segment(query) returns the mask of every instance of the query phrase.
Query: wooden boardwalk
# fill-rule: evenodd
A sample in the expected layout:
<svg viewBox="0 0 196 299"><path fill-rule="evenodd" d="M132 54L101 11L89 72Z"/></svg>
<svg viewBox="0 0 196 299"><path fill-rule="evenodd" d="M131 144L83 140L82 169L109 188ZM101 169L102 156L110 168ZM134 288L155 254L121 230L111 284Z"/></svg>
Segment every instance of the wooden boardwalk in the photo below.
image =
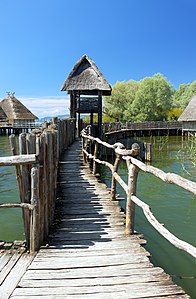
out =
<svg viewBox="0 0 196 299"><path fill-rule="evenodd" d="M124 216L116 201L111 201L109 190L92 175L87 167L83 165L80 156L81 150L79 140L67 150L61 159L59 173L59 186L61 191L57 209L60 219L56 218L55 225L47 246L41 248L33 260L12 294L11 299L39 298L43 299L58 298L78 299L83 298L89 299L132 298L189 298L180 287L174 284L171 279L161 268L155 267L150 263L147 251L140 245L146 242L138 235L124 236ZM6 298L3 294L0 298Z"/></svg>

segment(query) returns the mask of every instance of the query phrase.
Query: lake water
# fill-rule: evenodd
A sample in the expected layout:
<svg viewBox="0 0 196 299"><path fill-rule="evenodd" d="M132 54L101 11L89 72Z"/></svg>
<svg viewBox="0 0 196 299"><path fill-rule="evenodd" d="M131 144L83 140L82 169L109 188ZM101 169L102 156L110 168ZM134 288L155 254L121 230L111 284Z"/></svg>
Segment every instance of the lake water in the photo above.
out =
<svg viewBox="0 0 196 299"><path fill-rule="evenodd" d="M137 196L146 203L151 206L154 216L158 219L160 223L164 223L165 227L171 232L179 238L191 244L196 247L196 196L176 186L164 183L159 179L150 174L145 174L140 171L138 179L137 190ZM188 254L177 249L167 241L149 224L140 208L136 208L135 223L135 228L137 232L142 233L147 241L146 249L150 252L152 256L151 261L156 265L162 267L165 271L171 275L174 281L183 287L186 292L191 295L191 298L196 298L196 260ZM182 140L182 137L156 137L145 139L153 144L153 160L151 164L167 172L174 172L192 181L196 181L196 140L190 142L186 139ZM110 183L111 175L110 171L105 168L101 167L101 178L110 188ZM127 181L127 169L125 163L121 163L118 173ZM118 185L117 190L121 197L126 197L124 190ZM121 202L123 209L125 209L125 202Z"/></svg>
<svg viewBox="0 0 196 299"><path fill-rule="evenodd" d="M13 209L0 209L0 240L12 241L17 239L22 240L24 239L24 233L23 226L21 208L15 208ZM7 203L18 203L20 202L15 172L15 167L9 166L0 166L0 204ZM9 142L9 137L5 136L0 136L0 156L7 156L11 155L11 152Z"/></svg>
<svg viewBox="0 0 196 299"><path fill-rule="evenodd" d="M165 183L151 175L140 172L138 179L137 196L152 207L152 211L159 221L175 235L179 238L190 243L196 247L196 196L180 188ZM156 265L164 268L166 272L170 274L177 283L182 286L187 293L191 295L191 298L196 298L196 260L189 255L177 249L168 242L155 231L145 218L140 208L136 208L135 227L138 233L143 233L147 243L146 248L152 255L151 261ZM191 143L185 138L182 143L182 137L158 137L145 140L153 143L153 160L152 165L158 167L167 172L175 172L193 181L196 181L196 157L195 153L196 145L195 140ZM18 239L23 240L24 236L21 212L21 209L0 209L0 240L12 241ZM0 203L15 203L20 201L18 191L15 172L15 167L0 167ZM11 154L8 136L0 136L0 156L7 156ZM101 179L110 187L111 173L106 169L101 168ZM120 164L119 173L126 179L126 169L124 164ZM121 196L125 197L123 190L118 186L117 191ZM122 202L124 209L126 204Z"/></svg>

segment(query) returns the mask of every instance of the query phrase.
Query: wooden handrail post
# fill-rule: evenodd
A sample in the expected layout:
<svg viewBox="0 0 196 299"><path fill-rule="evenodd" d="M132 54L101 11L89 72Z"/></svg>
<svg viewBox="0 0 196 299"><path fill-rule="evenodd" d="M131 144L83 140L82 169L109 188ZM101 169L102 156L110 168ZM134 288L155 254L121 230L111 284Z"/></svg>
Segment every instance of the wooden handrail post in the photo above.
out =
<svg viewBox="0 0 196 299"><path fill-rule="evenodd" d="M135 203L131 200L131 196L136 194L136 190L137 178L139 170L140 169L129 161L131 160L127 160L128 174L128 190L127 194L126 213L126 219L125 232L128 236L129 235L134 233L134 227L135 209Z"/></svg>
<svg viewBox="0 0 196 299"><path fill-rule="evenodd" d="M98 142L95 141L94 156L95 159L97 159L98 153L98 146L99 146ZM93 164L93 174L95 175L97 172L97 163L94 159Z"/></svg>
<svg viewBox="0 0 196 299"><path fill-rule="evenodd" d="M117 172L122 156L118 154L116 154L116 157L115 162L113 168L112 175L111 190L111 196L112 200L116 200L116 180L113 174L115 172Z"/></svg>
<svg viewBox="0 0 196 299"><path fill-rule="evenodd" d="M30 169L28 165L23 165L21 168L22 179L23 197L23 202L26 203L30 203L30 192L31 194L30 185L30 173L29 169ZM30 245L30 216L28 211L24 210L23 213L24 227L26 242L28 249ZM27 154L27 145L26 138L27 134L25 133L21 133L19 136L19 153L20 155Z"/></svg>
<svg viewBox="0 0 196 299"><path fill-rule="evenodd" d="M31 204L34 205L34 209L31 211L30 222L30 252L32 253L38 250L39 250L40 244L40 233L39 229L40 225L39 220L39 167L38 165L34 165L31 170Z"/></svg>
<svg viewBox="0 0 196 299"><path fill-rule="evenodd" d="M85 137L82 136L82 155L84 163L87 163L86 155L83 150L85 149L85 143L86 145Z"/></svg>

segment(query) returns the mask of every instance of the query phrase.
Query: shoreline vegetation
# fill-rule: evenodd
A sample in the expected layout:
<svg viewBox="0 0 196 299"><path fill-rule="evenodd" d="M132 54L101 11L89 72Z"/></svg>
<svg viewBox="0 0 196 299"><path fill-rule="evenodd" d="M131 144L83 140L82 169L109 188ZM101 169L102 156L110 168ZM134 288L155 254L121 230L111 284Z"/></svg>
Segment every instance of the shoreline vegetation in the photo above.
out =
<svg viewBox="0 0 196 299"><path fill-rule="evenodd" d="M196 95L196 80L191 83L185 84L180 84L179 89L175 89L168 79L161 74L155 74L154 76L145 78L139 81L129 80L130 81L117 82L113 87L111 96L104 97L104 112L109 122L109 118L117 120L123 123L127 121L129 122L156 121L168 121L177 120L184 110L193 96Z"/></svg>

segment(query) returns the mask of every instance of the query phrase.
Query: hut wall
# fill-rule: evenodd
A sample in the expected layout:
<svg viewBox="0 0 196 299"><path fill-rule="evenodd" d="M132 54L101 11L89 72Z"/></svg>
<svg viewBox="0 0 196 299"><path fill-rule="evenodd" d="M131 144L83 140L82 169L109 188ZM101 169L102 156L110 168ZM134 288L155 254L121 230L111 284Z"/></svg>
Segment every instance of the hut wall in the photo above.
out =
<svg viewBox="0 0 196 299"><path fill-rule="evenodd" d="M35 121L34 120L22 119L14 119L16 120L12 120L12 122L13 126L18 127L32 127L30 126L34 125Z"/></svg>
<svg viewBox="0 0 196 299"><path fill-rule="evenodd" d="M196 121L185 121L187 122L183 122L182 125L182 129L188 131L196 131Z"/></svg>

